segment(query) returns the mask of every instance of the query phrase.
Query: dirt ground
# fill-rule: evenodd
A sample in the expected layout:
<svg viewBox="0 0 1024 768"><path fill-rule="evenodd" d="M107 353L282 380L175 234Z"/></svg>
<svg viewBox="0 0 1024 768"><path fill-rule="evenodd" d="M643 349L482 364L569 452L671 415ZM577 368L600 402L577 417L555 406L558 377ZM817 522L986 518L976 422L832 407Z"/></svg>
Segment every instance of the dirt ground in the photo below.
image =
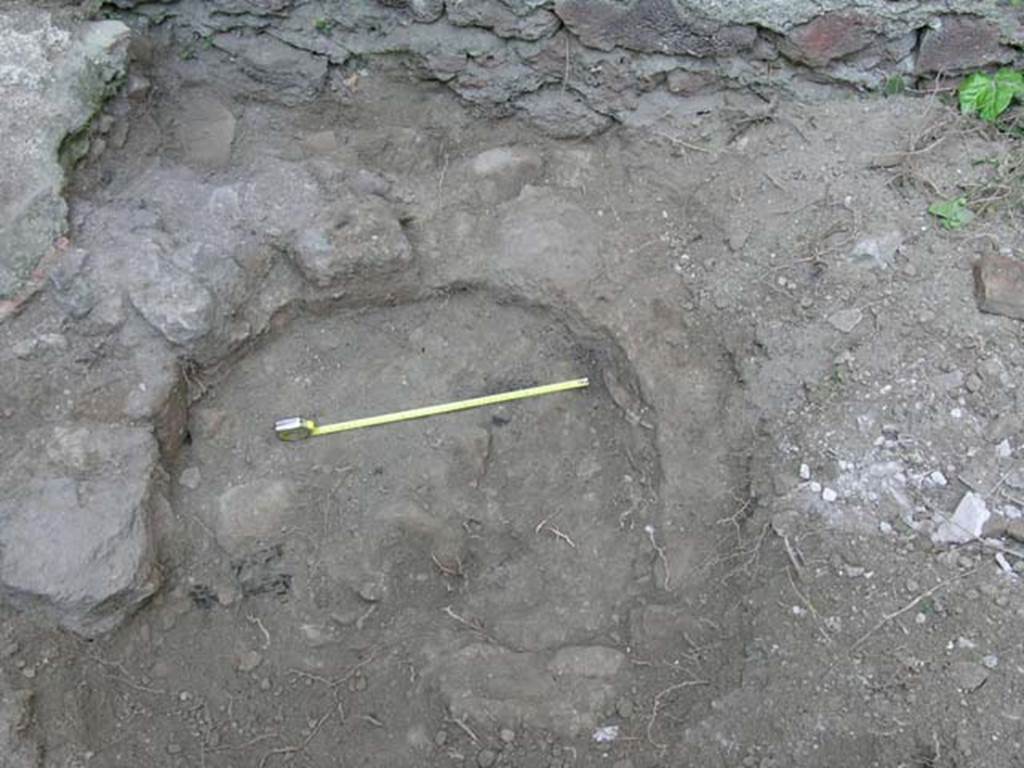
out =
<svg viewBox="0 0 1024 768"><path fill-rule="evenodd" d="M160 218L169 238L206 225L189 190L242 189L237 216L266 231L283 231L299 203L335 216L333 189L352 184L393 209L412 250L400 275L389 258L353 265L368 289L280 310L267 331L223 355L207 349L190 369L187 442L166 464L170 502L155 521L164 588L119 630L88 643L3 608L1 668L36 698L34 724L49 766L263 768L282 766L913 766L1023 766L1024 614L1014 540L994 536L952 547L933 544L932 534L970 489L1007 521L1024 511L1021 322L978 312L970 268L979 252L1020 249L1017 211L1005 205L957 233L939 228L927 204L990 177L1007 140L979 129L935 96L854 98L813 105L732 94L689 109L641 111L636 121L584 142L549 140L519 123L476 116L441 88L368 68L344 93L292 108L250 98L233 75L214 78L198 59L153 65L147 102L116 119L124 143L82 166L71 193L73 240L96 246L113 235L104 211L127 202ZM329 421L581 376L592 380L588 390L291 445L273 437L273 420L299 414ZM55 299L42 295L15 321L38 330L66 329L72 349L31 362L7 426L16 430L59 387L105 402L80 361L104 356L94 337L63 325ZM294 266L277 266L244 298L217 296L242 323L277 287L303 279ZM276 183L280 168L299 169L321 185L305 198ZM215 152L225 107L236 122L224 154Z"/></svg>

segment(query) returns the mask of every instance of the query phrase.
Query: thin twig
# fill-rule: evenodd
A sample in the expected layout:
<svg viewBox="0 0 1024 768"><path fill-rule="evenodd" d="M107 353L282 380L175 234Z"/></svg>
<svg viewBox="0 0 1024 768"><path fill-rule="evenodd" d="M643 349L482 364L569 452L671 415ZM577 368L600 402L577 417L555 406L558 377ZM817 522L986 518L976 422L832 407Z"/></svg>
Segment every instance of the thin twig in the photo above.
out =
<svg viewBox="0 0 1024 768"><path fill-rule="evenodd" d="M452 619L473 631L489 639L492 639L481 624L467 619L455 612L450 605L444 608L443 612Z"/></svg>
<svg viewBox="0 0 1024 768"><path fill-rule="evenodd" d="M851 646L851 653L859 647L876 632L895 619L916 607L919 603L942 589L974 573L979 569L973 568L954 577L941 582L918 595L907 604L898 610L886 615L874 626Z"/></svg>
<svg viewBox="0 0 1024 768"><path fill-rule="evenodd" d="M564 94L567 88L570 72L570 38L568 33L565 38L565 65L561 88L562 94Z"/></svg>
<svg viewBox="0 0 1024 768"><path fill-rule="evenodd" d="M244 743L236 745L225 745L208 748L208 752L239 751L249 748L262 741L273 738L280 738L279 734L275 733L269 733L257 736Z"/></svg>
<svg viewBox="0 0 1024 768"><path fill-rule="evenodd" d="M310 732L301 744L273 749L262 756L257 768L263 768L270 758L279 755L291 755L299 753L305 750L305 749L317 734L323 724L330 716L335 711L333 706L329 710L320 717L310 731Z"/></svg>
<svg viewBox="0 0 1024 768"><path fill-rule="evenodd" d="M564 541L575 550L577 547L573 540L566 534L557 528L549 524L544 520L535 532L539 532L545 530L553 535L554 537Z"/></svg>
<svg viewBox="0 0 1024 768"><path fill-rule="evenodd" d="M655 135L667 140L678 146L700 152L705 153L713 153L714 149L705 147L687 142L683 140L658 130L652 130L651 132Z"/></svg>
<svg viewBox="0 0 1024 768"><path fill-rule="evenodd" d="M666 688L655 695L652 707L652 711L647 723L646 732L648 741L654 746L659 749L667 748L667 744L659 743L654 741L652 735L652 731L662 705L662 701L667 695L684 688L707 685L711 683L706 680L689 680L674 684Z"/></svg>
<svg viewBox="0 0 1024 768"><path fill-rule="evenodd" d="M832 640L830 636L823 629L819 614L813 604L799 589L793 579L792 573L787 568L787 573L791 586L793 590L811 614L815 624L816 628L827 643L831 644Z"/></svg>
<svg viewBox="0 0 1024 768"><path fill-rule="evenodd" d="M479 743L479 740L477 736L464 720L451 716L446 720L456 725L467 734L474 743Z"/></svg>
<svg viewBox="0 0 1024 768"><path fill-rule="evenodd" d="M671 574L668 560L664 548L657 543L655 536L655 529L653 525L647 524L644 529L648 536L650 542L662 563L665 572L664 585L664 589L668 591L671 579Z"/></svg>
<svg viewBox="0 0 1024 768"><path fill-rule="evenodd" d="M248 621L258 627L264 637L264 642L263 647L264 650L270 647L271 643L271 637L269 632L259 618L249 613L246 617Z"/></svg>

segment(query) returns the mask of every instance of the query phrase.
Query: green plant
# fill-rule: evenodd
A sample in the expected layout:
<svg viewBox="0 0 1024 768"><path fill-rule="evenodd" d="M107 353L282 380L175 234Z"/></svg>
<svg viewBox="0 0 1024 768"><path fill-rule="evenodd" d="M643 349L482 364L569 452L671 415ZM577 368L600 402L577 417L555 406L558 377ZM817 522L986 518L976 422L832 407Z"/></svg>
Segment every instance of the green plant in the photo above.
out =
<svg viewBox="0 0 1024 768"><path fill-rule="evenodd" d="M314 29L318 32L325 35L330 33L333 27L333 21L324 17L319 17L314 22Z"/></svg>
<svg viewBox="0 0 1024 768"><path fill-rule="evenodd" d="M976 114L987 122L993 122L1008 109L1013 100L1024 94L1024 73L1009 69L1001 69L993 75L982 73L974 73L964 80L959 89L959 103L961 112L966 115Z"/></svg>
<svg viewBox="0 0 1024 768"><path fill-rule="evenodd" d="M906 84L902 76L895 75L887 79L883 87L883 92L885 96L895 96L903 93L906 89Z"/></svg>
<svg viewBox="0 0 1024 768"><path fill-rule="evenodd" d="M951 230L956 230L960 229L969 223L975 218L975 214L968 207L966 197L962 196L948 201L936 201L929 207L928 212L937 217L944 228Z"/></svg>

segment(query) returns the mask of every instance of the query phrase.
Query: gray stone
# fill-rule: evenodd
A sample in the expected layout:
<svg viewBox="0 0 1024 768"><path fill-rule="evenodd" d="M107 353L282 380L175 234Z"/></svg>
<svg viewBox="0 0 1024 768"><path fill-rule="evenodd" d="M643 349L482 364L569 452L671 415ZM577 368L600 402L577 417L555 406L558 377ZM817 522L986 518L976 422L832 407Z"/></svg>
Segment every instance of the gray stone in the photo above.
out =
<svg viewBox="0 0 1024 768"><path fill-rule="evenodd" d="M26 6L0 14L0 136L5 137L0 152L0 298L13 295L22 290L33 269L67 228L67 207L62 195L66 165L74 162L88 147L80 142L65 143L65 138L83 129L123 75L129 30L122 22L108 21L86 24L72 33L55 25L49 13ZM60 157L62 147L80 153Z"/></svg>
<svg viewBox="0 0 1024 768"><path fill-rule="evenodd" d="M150 507L161 498L153 486L158 467L157 443L148 429L100 424L42 429L30 433L21 452L3 470L0 485L0 592L14 607L47 615L67 628L85 636L95 636L113 628L155 591L157 584L149 527Z"/></svg>
<svg viewBox="0 0 1024 768"><path fill-rule="evenodd" d="M314 99L322 91L327 76L328 58L283 42L270 35L240 35L236 33L217 34L212 38L213 45L236 57L241 69L262 87L261 94L268 99L294 104Z"/></svg>
<svg viewBox="0 0 1024 768"><path fill-rule="evenodd" d="M986 428L985 437L990 443L997 444L1009 438L1019 438L1024 432L1024 415L1011 410L993 419Z"/></svg>
<svg viewBox="0 0 1024 768"><path fill-rule="evenodd" d="M213 527L218 543L231 555L243 554L258 547L260 543L279 538L283 529L291 518L296 502L295 490L290 483L281 480L261 479L250 483L230 487L219 498Z"/></svg>
<svg viewBox="0 0 1024 768"><path fill-rule="evenodd" d="M385 599L389 591L387 577L382 574L377 574L369 578L363 580L358 586L357 593L361 599L369 603L375 603Z"/></svg>
<svg viewBox="0 0 1024 768"><path fill-rule="evenodd" d="M199 487L201 480L200 470L196 467L189 467L183 470L179 478L179 482L182 486L191 490L195 490Z"/></svg>
<svg viewBox="0 0 1024 768"><path fill-rule="evenodd" d="M540 174L543 166L542 159L537 153L529 149L516 147L497 147L481 153L472 159L469 166L473 177L472 183L467 185L475 198L486 203L497 203L507 201L517 196L526 184L536 179Z"/></svg>
<svg viewBox="0 0 1024 768"><path fill-rule="evenodd" d="M999 26L995 21L972 15L946 15L932 19L931 27L923 34L918 50L915 66L917 73L941 72L946 73L963 72L998 63L1013 61L1013 51L1002 43L1002 33Z"/></svg>
<svg viewBox="0 0 1024 768"><path fill-rule="evenodd" d="M0 672L0 768L38 768L42 763L42 752L39 744L33 734L33 694L26 690L15 690L9 683L4 675Z"/></svg>
<svg viewBox="0 0 1024 768"><path fill-rule="evenodd" d="M938 527L932 535L933 542L940 544L952 544L963 543L976 539L981 535L985 525L991 515L983 497L970 491L965 493L952 516L941 521Z"/></svg>
<svg viewBox="0 0 1024 768"><path fill-rule="evenodd" d="M292 257L305 278L319 287L335 286L357 275L362 279L395 276L411 264L413 255L411 246L395 216L384 202L373 197L355 200L326 214L315 224L296 233L292 247Z"/></svg>
<svg viewBox="0 0 1024 768"><path fill-rule="evenodd" d="M996 254L986 254L974 265L975 290L979 309L986 312L1024 320L1024 261Z"/></svg>
<svg viewBox="0 0 1024 768"><path fill-rule="evenodd" d="M863 319L863 311L857 308L851 308L838 311L829 316L828 321L831 326L844 333L851 333Z"/></svg>
<svg viewBox="0 0 1024 768"><path fill-rule="evenodd" d="M202 168L221 168L229 163L236 132L236 120L233 114L225 105L215 98L206 94L187 94L175 128L175 135L188 162Z"/></svg>
<svg viewBox="0 0 1024 768"><path fill-rule="evenodd" d="M327 130L314 133L306 136L303 142L304 147L312 154L328 155L337 151L338 147L337 137L333 130Z"/></svg>
<svg viewBox="0 0 1024 768"><path fill-rule="evenodd" d="M526 95L516 102L516 106L541 132L556 138L577 138L588 137L601 133L610 127L613 121L606 115L597 113L575 94L555 88L549 88Z"/></svg>
<svg viewBox="0 0 1024 768"><path fill-rule="evenodd" d="M408 9L415 20L421 23L430 23L436 21L444 14L445 6L444 0L407 0Z"/></svg>
<svg viewBox="0 0 1024 768"><path fill-rule="evenodd" d="M949 391L957 389L963 385L964 381L964 375L962 371L954 369L953 371L937 375L934 380L937 386L940 391Z"/></svg>
<svg viewBox="0 0 1024 768"><path fill-rule="evenodd" d="M903 238L901 231L895 230L882 234L863 238L856 243L850 253L850 259L855 262L878 267L893 266L896 254L902 244Z"/></svg>
<svg viewBox="0 0 1024 768"><path fill-rule="evenodd" d="M251 672L258 668L263 661L262 655L258 652L254 650L250 650L240 654L238 658L237 667L240 672L245 673Z"/></svg>
<svg viewBox="0 0 1024 768"><path fill-rule="evenodd" d="M555 11L569 29L587 45L605 51L618 47L645 52L697 56L724 56L751 49L757 40L756 28L745 25L725 25L695 9L685 9L671 0L637 0L625 3L608 0L555 0Z"/></svg>
<svg viewBox="0 0 1024 768"><path fill-rule="evenodd" d="M190 276L176 268L155 254L152 248L145 256L140 253L139 268L135 286L130 289L129 296L132 304L144 318L170 342L181 345L188 345L204 337L210 330L213 312L213 299L209 291Z"/></svg>
<svg viewBox="0 0 1024 768"><path fill-rule="evenodd" d="M391 182L380 174L364 169L360 169L355 174L348 184L354 193L365 195L375 195L384 198L388 197L391 187Z"/></svg>
<svg viewBox="0 0 1024 768"><path fill-rule="evenodd" d="M626 720L630 719L633 715L635 710L634 704L630 699L623 697L618 700L616 704L616 713L622 718Z"/></svg>
<svg viewBox="0 0 1024 768"><path fill-rule="evenodd" d="M978 663L964 660L956 660L950 666L950 678L958 689L965 692L971 692L981 687L988 680L989 672L985 667Z"/></svg>
<svg viewBox="0 0 1024 768"><path fill-rule="evenodd" d="M525 13L517 13L500 0L457 0L447 5L448 19L454 24L460 26L478 26L493 30L499 37L520 39L534 41L554 34L562 24L554 13L543 9Z"/></svg>
<svg viewBox="0 0 1024 768"><path fill-rule="evenodd" d="M489 768L494 765L497 759L497 753L489 749L482 749L477 755L476 761L479 768Z"/></svg>

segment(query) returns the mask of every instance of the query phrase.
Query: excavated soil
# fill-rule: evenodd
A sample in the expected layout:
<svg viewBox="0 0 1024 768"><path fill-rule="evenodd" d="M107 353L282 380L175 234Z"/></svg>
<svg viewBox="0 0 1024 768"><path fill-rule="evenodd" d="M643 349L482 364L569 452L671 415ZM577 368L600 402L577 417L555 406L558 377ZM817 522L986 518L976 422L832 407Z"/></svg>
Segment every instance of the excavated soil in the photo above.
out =
<svg viewBox="0 0 1024 768"><path fill-rule="evenodd" d="M188 355L161 432L167 497L153 521L164 588L118 631L87 643L4 609L2 666L36 695L35 725L50 766L634 766L1007 766L1019 759L1023 602L1018 583L978 541L950 550L931 544L931 526L973 488L1009 517L1023 504L1012 483L1024 435L1003 417L1020 411L1021 324L976 311L970 263L981 250L1019 247L1014 211L996 212L962 233L943 232L925 212L933 196L981 178L1006 141L962 123L939 99L862 99L754 110L749 95L728 97L712 113L679 109L583 142L554 141L518 123L474 116L443 90L369 68L347 95L289 108L243 97L231 73L211 79L201 50L196 60L155 66L149 101L116 117L123 141L79 170L71 196L74 241L98 252L131 225L183 242L223 230L268 238L283 258L206 273L224 325ZM67 387L67 415L93 420L121 406L147 353L111 360L95 329L79 335L44 294L6 332L66 330L71 349L26 363L5 386L22 394L6 418L11 429L26 428L36 403ZM294 262L289 222L351 204L351 194L391 210L410 253L347 265L343 281L313 299L274 300L317 273ZM336 420L588 375L591 388L449 416L289 444L274 438L274 419L297 415ZM138 350L159 342L129 307ZM259 276L244 284L230 282L239 268Z"/></svg>

